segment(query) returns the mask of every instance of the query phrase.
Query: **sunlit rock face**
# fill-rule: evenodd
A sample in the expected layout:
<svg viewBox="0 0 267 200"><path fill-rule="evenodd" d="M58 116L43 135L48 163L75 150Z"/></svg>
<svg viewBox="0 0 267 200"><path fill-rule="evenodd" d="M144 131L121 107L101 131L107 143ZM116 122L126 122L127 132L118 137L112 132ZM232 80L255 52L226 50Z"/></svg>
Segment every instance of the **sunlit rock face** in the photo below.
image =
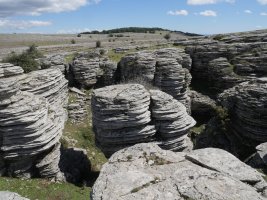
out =
<svg viewBox="0 0 267 200"><path fill-rule="evenodd" d="M158 90L152 90L148 91L145 87L139 84L121 84L94 90L92 96L92 112L94 129L96 134L96 141L98 145L103 151L108 158L111 155L115 152L125 147L133 145L137 143L157 141L162 148L169 149L176 151L181 151L187 148L193 148L187 137L188 130L195 125L194 119L187 114L185 106L176 100L171 96Z"/></svg>
<svg viewBox="0 0 267 200"><path fill-rule="evenodd" d="M171 95L176 99L182 102L186 106L189 113L190 113L190 99L188 96L189 86L191 82L191 76L189 72L192 63L191 59L189 55L185 53L183 49L175 48L165 48L160 50L150 51L143 51L127 55L122 58L119 64L120 81L124 82L141 83L146 85L145 81L153 86L154 86Z"/></svg>
<svg viewBox="0 0 267 200"><path fill-rule="evenodd" d="M59 171L58 163L60 155L59 142L66 118L65 106L67 101L67 82L59 69L51 69L38 71L27 74L21 74L21 69L16 73L6 75L0 79L0 132L0 154L2 157L0 160L0 171L5 174L15 177L25 177L29 178L38 174L43 177L54 177ZM11 70L15 67L10 65Z"/></svg>
<svg viewBox="0 0 267 200"><path fill-rule="evenodd" d="M261 173L243 163L231 154L221 149L210 148L197 150L188 153L163 150L156 145L150 143L148 144L138 144L115 153L103 167L98 178L93 187L91 197L94 200L105 200L112 199L129 200L140 199L144 200L161 199L169 199L167 200L179 199L183 200L190 199L212 199L221 200L225 199L244 200L256 199L261 200L265 199L264 195L266 191L266 183L263 178Z"/></svg>

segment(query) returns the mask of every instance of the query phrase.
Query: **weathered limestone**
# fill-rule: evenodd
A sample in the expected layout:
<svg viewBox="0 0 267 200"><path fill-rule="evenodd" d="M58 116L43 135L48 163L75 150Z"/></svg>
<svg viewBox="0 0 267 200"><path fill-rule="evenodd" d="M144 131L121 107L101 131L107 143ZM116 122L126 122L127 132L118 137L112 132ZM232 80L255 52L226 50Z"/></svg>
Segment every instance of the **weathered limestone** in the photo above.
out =
<svg viewBox="0 0 267 200"><path fill-rule="evenodd" d="M0 200L30 200L26 198L20 196L19 194L7 191L0 191Z"/></svg>
<svg viewBox="0 0 267 200"><path fill-rule="evenodd" d="M61 54L57 54L53 55L47 55L43 58L41 58L38 60L42 69L46 69L48 68L55 69L59 69L62 73L63 74L67 73L66 72L67 66L66 68L65 56Z"/></svg>
<svg viewBox="0 0 267 200"><path fill-rule="evenodd" d="M119 78L123 81L132 81L136 80L138 82L139 78L140 80L144 80L152 83L154 78L156 61L154 56L152 52L146 51L142 51L136 53L130 54L122 58L119 64L120 68L121 77Z"/></svg>
<svg viewBox="0 0 267 200"><path fill-rule="evenodd" d="M136 143L152 141L156 131L155 130L154 125L149 125L151 120L149 108L150 102L150 96L147 90L142 85L134 84L127 84L123 85L110 86L92 91L92 105L93 123L96 136L96 140L99 146L107 156L122 148Z"/></svg>
<svg viewBox="0 0 267 200"><path fill-rule="evenodd" d="M191 99L191 110L193 115L199 117L204 117L207 119L214 115L215 108L216 106L216 102L207 96L200 93L196 91L192 90L190 90L190 94L189 95Z"/></svg>
<svg viewBox="0 0 267 200"><path fill-rule="evenodd" d="M248 144L253 142L259 143L267 141L267 78L261 78L248 82L242 83L233 88L227 90L219 96L222 105L228 109L231 121L231 126L234 133L240 137L241 137L243 142Z"/></svg>
<svg viewBox="0 0 267 200"><path fill-rule="evenodd" d="M67 101L67 82L59 69L48 69L24 74L5 77L0 79L1 86L0 87L0 146L2 158L0 160L0 171L4 171L10 176L19 177L24 177L29 178L35 175L35 166L39 169L39 174L43 177L54 177L59 170L58 165L60 155L58 143L61 136L66 118L64 107ZM5 170L2 170L3 162Z"/></svg>
<svg viewBox="0 0 267 200"><path fill-rule="evenodd" d="M0 78L4 77L8 77L18 75L23 74L24 70L21 67L17 66L12 65L14 64L6 63L0 63Z"/></svg>
<svg viewBox="0 0 267 200"><path fill-rule="evenodd" d="M176 100L171 96L165 93L158 90L150 90L151 98L151 110L153 122L155 124L158 136L161 138L161 142L160 146L164 149L175 151L181 151L189 147L194 146L186 143L191 141L187 139L188 130L193 127L196 123L192 117L187 114L185 106L183 104Z"/></svg>
<svg viewBox="0 0 267 200"><path fill-rule="evenodd" d="M195 125L195 121L187 113L185 107L171 96L158 90L151 90L149 93L142 85L136 84L126 84L122 85L116 85L94 90L92 96L92 105L93 123L96 136L96 140L99 146L107 156L109 156L120 149L137 143L155 141L157 138L162 148L169 149L176 151L180 151L192 146L187 138L188 130Z"/></svg>
<svg viewBox="0 0 267 200"><path fill-rule="evenodd" d="M225 200L223 199L240 200L249 200L254 199L261 200L266 199L264 196L267 186L262 174L243 163L227 152L219 149L214 149L210 148L194 151L188 154L184 153L176 153L160 149L156 144L138 144L137 145L124 149L114 154L102 168L100 175L94 185L91 195L93 200L106 200L111 199L126 200L141 199L139 200L166 199L170 200L177 199L197 199L201 200L208 199Z"/></svg>
<svg viewBox="0 0 267 200"><path fill-rule="evenodd" d="M166 48L154 51L143 51L136 53L127 55L123 57L119 64L120 68L120 79L125 82L130 81L136 83L140 83L146 81L159 88L163 91L171 95L176 99L182 102L187 108L190 114L190 99L188 96L188 87L191 81L191 76L188 70L191 66L191 59L187 53L186 55L183 49L175 48Z"/></svg>
<svg viewBox="0 0 267 200"><path fill-rule="evenodd" d="M80 86L78 87L87 88L91 88L97 83L104 86L109 85L115 82L114 78L115 72L117 68L117 64L108 60L106 57L103 57L99 54L95 53L91 53L85 54L81 54L74 58L74 60L70 67L70 73L72 73L74 77L75 82Z"/></svg>
<svg viewBox="0 0 267 200"><path fill-rule="evenodd" d="M267 142L261 144L256 147L256 153L253 155L252 155L250 159L248 159L246 163L255 168L266 170L267 168Z"/></svg>

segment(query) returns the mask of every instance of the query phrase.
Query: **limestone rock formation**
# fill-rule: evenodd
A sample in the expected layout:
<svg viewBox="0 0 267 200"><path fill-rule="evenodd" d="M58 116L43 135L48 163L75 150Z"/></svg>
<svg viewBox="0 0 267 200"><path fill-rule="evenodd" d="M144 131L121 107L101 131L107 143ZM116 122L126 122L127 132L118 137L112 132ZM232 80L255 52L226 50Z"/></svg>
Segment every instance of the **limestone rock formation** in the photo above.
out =
<svg viewBox="0 0 267 200"><path fill-rule="evenodd" d="M101 56L100 54L94 53L82 53L75 57L73 62L70 67L70 73L72 73L74 77L75 82L80 86L78 87L86 88L90 88L94 86L95 84L99 82L99 79L102 79L100 84L103 85L108 85L114 83L114 75L117 68L117 65L106 58Z"/></svg>
<svg viewBox="0 0 267 200"><path fill-rule="evenodd" d="M150 102L150 94L142 85L134 84L127 84L123 85L110 86L94 90L92 96L92 105L93 123L96 136L96 140L99 146L106 155L109 156L116 151L127 146L142 142L148 142L153 140L153 136L156 132L154 125L149 125L151 120L149 108Z"/></svg>
<svg viewBox="0 0 267 200"><path fill-rule="evenodd" d="M158 140L162 148L169 149L176 151L180 151L192 146L187 136L189 129L195 125L195 121L187 114L185 106L176 100L171 96L158 90L151 90L148 92L142 85L136 84L123 84L121 85L110 86L99 89L93 91L92 98L92 105L93 123L96 136L96 140L99 146L107 156L109 156L120 149L138 143Z"/></svg>
<svg viewBox="0 0 267 200"><path fill-rule="evenodd" d="M61 136L66 118L65 112L63 107L67 101L67 82L59 69L48 69L25 74L5 77L0 79L1 86L0 87L0 143L1 167L4 160L5 171L8 175L16 177L25 177L29 178L35 175L35 168L38 168L39 175L46 177L54 177L58 171L58 164L60 155L58 142Z"/></svg>
<svg viewBox="0 0 267 200"><path fill-rule="evenodd" d="M54 69L58 69L64 74L66 73L66 69L67 69L65 60L65 56L61 54L57 54L53 55L47 55L43 58L41 58L38 60L40 64L41 68L45 69L50 68Z"/></svg>
<svg viewBox="0 0 267 200"><path fill-rule="evenodd" d="M20 196L19 194L7 191L0 191L0 200L30 200L26 198Z"/></svg>
<svg viewBox="0 0 267 200"><path fill-rule="evenodd" d="M261 200L266 199L264 196L267 186L262 174L243 163L227 152L219 149L213 149L211 148L194 151L190 153L176 153L160 149L156 144L138 144L137 145L124 149L114 154L102 168L100 175L94 185L91 195L93 200L106 200L111 199L126 200L140 199L144 200L161 199L167 199L171 200L176 199L195 199L199 200L210 199L222 200L226 199L237 200L249 200L253 199Z"/></svg>
<svg viewBox="0 0 267 200"><path fill-rule="evenodd" d="M187 114L185 106L183 104L176 100L171 96L165 93L158 90L150 90L151 98L151 108L153 123L155 124L158 136L161 138L160 146L164 149L175 151L180 151L192 146L194 146L186 143L191 142L191 141L187 139L188 130L196 124L195 120Z"/></svg>
<svg viewBox="0 0 267 200"><path fill-rule="evenodd" d="M130 81L136 83L144 82L141 80L144 80L155 86L159 88L163 91L171 95L176 99L182 102L187 108L190 114L190 99L188 96L188 87L191 81L191 76L188 70L191 66L191 59L189 55L185 53L183 49L175 48L166 48L154 51L143 51L136 53L127 55L123 57L119 64L120 74L120 79L125 82Z"/></svg>
<svg viewBox="0 0 267 200"><path fill-rule="evenodd" d="M211 118L214 114L216 105L216 102L212 99L207 96L200 93L196 91L192 90L190 90L190 94L189 94L191 101L191 109L193 117L201 118L203 118L198 120L203 121L204 121Z"/></svg>
<svg viewBox="0 0 267 200"><path fill-rule="evenodd" d="M253 141L259 144L267 141L267 78L261 78L248 82L242 83L231 89L227 90L219 96L220 102L224 106L228 109L231 121L231 126L235 134L240 137L245 144L249 145L253 144Z"/></svg>
<svg viewBox="0 0 267 200"><path fill-rule="evenodd" d="M253 167L256 168L266 170L267 168L267 142L261 144L256 147L256 152L254 155L253 154L249 160L248 158L247 164L248 164Z"/></svg>
<svg viewBox="0 0 267 200"><path fill-rule="evenodd" d="M120 68L120 79L123 81L132 81L136 80L138 82L139 79L147 81L152 83L154 78L156 61L154 56L152 52L146 51L143 51L131 54L130 54L122 58L119 64Z"/></svg>
<svg viewBox="0 0 267 200"><path fill-rule="evenodd" d="M0 78L4 77L8 77L18 75L23 74L24 70L21 67L17 66L12 65L14 64L6 63L0 63Z"/></svg>
<svg viewBox="0 0 267 200"><path fill-rule="evenodd" d="M92 55L81 54L75 58L71 67L71 70L77 83L78 83L83 87L87 88L91 87L96 84L97 80L97 77L100 72L99 61L100 61L98 56Z"/></svg>

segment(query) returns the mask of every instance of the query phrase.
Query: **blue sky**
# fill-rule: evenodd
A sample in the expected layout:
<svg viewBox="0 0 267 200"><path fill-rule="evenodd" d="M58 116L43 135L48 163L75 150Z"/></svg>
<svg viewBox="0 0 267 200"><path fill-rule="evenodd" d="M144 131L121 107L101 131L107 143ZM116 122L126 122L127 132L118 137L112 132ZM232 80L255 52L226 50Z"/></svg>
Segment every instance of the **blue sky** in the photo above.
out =
<svg viewBox="0 0 267 200"><path fill-rule="evenodd" d="M61 33L76 33L81 31L110 29L113 28L133 26L148 27L160 27L175 30L206 34L243 31L267 28L267 0L11 0L0 0L0 33Z"/></svg>

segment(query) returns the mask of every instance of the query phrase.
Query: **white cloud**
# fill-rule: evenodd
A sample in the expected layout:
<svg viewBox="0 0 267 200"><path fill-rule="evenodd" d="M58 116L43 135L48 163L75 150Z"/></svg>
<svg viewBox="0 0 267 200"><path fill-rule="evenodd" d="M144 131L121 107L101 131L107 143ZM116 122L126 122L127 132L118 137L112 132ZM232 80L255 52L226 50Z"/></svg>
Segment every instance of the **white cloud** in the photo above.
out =
<svg viewBox="0 0 267 200"><path fill-rule="evenodd" d="M204 11L199 13L200 15L208 17L216 17L217 15L218 14L214 11L210 10L206 10Z"/></svg>
<svg viewBox="0 0 267 200"><path fill-rule="evenodd" d="M252 11L250 10L245 10L243 11L247 14L252 14Z"/></svg>
<svg viewBox="0 0 267 200"><path fill-rule="evenodd" d="M2 28L6 28L17 29L21 30L30 28L35 27L49 26L53 24L52 23L48 21L40 21L32 20L28 21L12 20L4 19L0 19L0 27Z"/></svg>
<svg viewBox="0 0 267 200"><path fill-rule="evenodd" d="M260 4L265 5L267 5L267 0L257 0Z"/></svg>
<svg viewBox="0 0 267 200"><path fill-rule="evenodd" d="M259 14L262 16L267 16L267 12L263 12Z"/></svg>
<svg viewBox="0 0 267 200"><path fill-rule="evenodd" d="M181 15L186 16L189 14L187 10L177 10L175 11L168 11L167 14L170 15L175 15L173 16L177 15Z"/></svg>
<svg viewBox="0 0 267 200"><path fill-rule="evenodd" d="M0 0L0 17L7 17L15 15L39 15L43 13L57 13L67 11L71 11L76 10L82 6L84 6L87 4L94 3L98 3L102 0L19 0L15 0L11 2L10 0Z"/></svg>
<svg viewBox="0 0 267 200"><path fill-rule="evenodd" d="M211 4L215 4L221 2L233 3L236 1L234 0L187 0L187 4L192 5L198 5Z"/></svg>

